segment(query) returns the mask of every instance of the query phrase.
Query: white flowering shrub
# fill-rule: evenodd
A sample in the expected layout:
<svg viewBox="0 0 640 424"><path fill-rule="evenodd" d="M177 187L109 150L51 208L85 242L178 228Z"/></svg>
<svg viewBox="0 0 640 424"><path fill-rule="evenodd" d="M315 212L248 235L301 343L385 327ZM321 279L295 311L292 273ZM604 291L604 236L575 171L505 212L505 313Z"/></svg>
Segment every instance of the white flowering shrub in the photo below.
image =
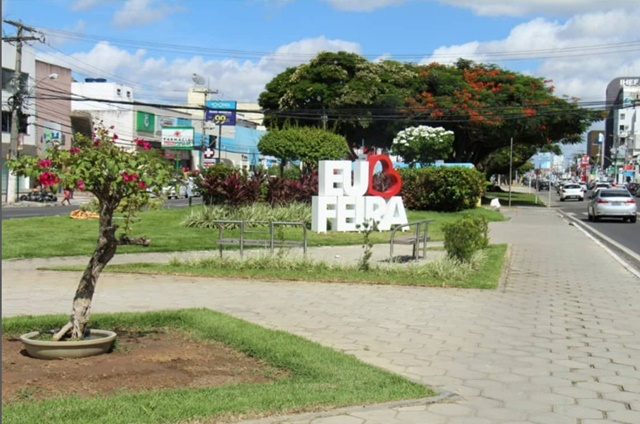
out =
<svg viewBox="0 0 640 424"><path fill-rule="evenodd" d="M454 133L441 127L434 128L429 126L422 125L415 127L409 127L399 132L393 140L391 148L392 153L401 156L405 162L412 168L417 164L424 166L432 164L437 160L446 160L451 154L453 149Z"/></svg>

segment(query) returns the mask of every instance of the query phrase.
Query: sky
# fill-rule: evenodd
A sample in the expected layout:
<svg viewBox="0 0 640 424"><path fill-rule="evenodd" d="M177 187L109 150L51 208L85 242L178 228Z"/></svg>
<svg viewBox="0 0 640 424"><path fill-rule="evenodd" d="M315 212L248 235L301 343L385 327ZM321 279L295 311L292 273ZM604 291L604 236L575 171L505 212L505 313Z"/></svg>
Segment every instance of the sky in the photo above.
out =
<svg viewBox="0 0 640 424"><path fill-rule="evenodd" d="M287 68L305 63L322 51L347 51L357 53L372 61L386 59L418 63L453 63L460 57L551 80L557 95L589 102L604 102L606 86L615 77L640 76L640 0L2 0L2 18L18 21L44 32L45 43L33 42L37 57L72 69L77 80L99 77L131 86L136 100L160 100L167 103L185 103L188 88L194 85L193 74L201 75L210 89L219 91L210 97L254 103L267 82ZM15 35L15 28L3 23L3 36Z"/></svg>

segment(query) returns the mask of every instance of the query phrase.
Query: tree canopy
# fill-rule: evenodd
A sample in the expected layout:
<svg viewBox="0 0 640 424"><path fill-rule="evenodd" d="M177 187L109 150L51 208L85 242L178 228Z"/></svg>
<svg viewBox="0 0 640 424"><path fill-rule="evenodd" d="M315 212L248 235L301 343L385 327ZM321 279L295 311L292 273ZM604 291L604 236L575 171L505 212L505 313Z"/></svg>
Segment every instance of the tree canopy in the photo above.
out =
<svg viewBox="0 0 640 424"><path fill-rule="evenodd" d="M348 153L346 141L343 136L321 129L313 127L291 127L283 129L275 129L270 131L261 138L258 144L258 148L262 153L280 158L281 175L286 164L291 161L300 160L306 170L314 169L320 160L334 160L343 159Z"/></svg>
<svg viewBox="0 0 640 424"><path fill-rule="evenodd" d="M306 64L285 70L266 85L266 90L259 95L259 103L265 112L265 125L270 128L282 128L289 125L325 127L345 137L350 147L363 145L370 146L388 147L395 134L405 126L393 121L398 118L397 110L404 105L413 91L410 87L415 84L416 72L413 65L392 61L370 62L357 54L344 52L323 52Z"/></svg>
<svg viewBox="0 0 640 424"><path fill-rule="evenodd" d="M350 147L361 146L389 148L396 134L404 128L422 124L436 127L440 126L455 133L452 152L446 160L452 162L470 162L486 172L491 168L491 156L501 149L509 146L513 136L515 146L522 146L523 154L556 143L577 143L590 124L603 118L601 112L580 108L577 99L560 98L554 95L551 81L506 70L494 65L478 64L461 58L455 65L430 64L422 65L386 60L371 62L357 54L342 52L334 53L322 52L308 63L287 69L266 85L266 90L259 96L259 103L265 112L265 123L271 128L282 128L291 123L302 126L326 127L346 138Z"/></svg>

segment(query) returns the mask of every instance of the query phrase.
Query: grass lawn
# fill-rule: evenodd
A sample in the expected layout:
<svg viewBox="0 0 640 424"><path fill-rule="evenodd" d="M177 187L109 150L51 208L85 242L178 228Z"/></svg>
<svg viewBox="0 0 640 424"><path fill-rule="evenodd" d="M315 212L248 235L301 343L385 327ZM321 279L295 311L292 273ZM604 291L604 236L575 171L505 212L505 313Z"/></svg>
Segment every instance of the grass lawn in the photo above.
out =
<svg viewBox="0 0 640 424"><path fill-rule="evenodd" d="M92 317L92 328L121 328L141 331L158 328L173 328L186 330L195 338L220 342L287 372L289 377L268 383L227 385L211 388L186 388L123 393L107 397L96 396L81 400L68 396L39 401L31 400L2 404L2 421L8 423L40 424L103 423L107 424L195 422L204 419L260 416L383 402L434 396L434 392L426 387L391 373L366 364L353 357L287 333L267 329L227 315L204 309L139 313L97 314ZM40 328L54 328L68 318L61 316L21 317L2 319L2 331L6 334L20 334Z"/></svg>
<svg viewBox="0 0 640 424"><path fill-rule="evenodd" d="M165 274L189 276L289 281L337 282L436 287L446 287L488 289L496 288L502 275L507 246L503 244L489 246L484 250L485 257L476 269L466 269L463 265L450 264L443 266L439 264L419 261L409 264L395 265L391 268L375 266L368 271L359 270L356 266L338 266L310 260L273 258L269 256L261 257L255 260L221 259L215 254L209 259L203 259L195 261L171 261L167 263L136 263L108 265L103 272L137 273L142 274ZM82 271L84 266L59 266L46 268L51 270Z"/></svg>
<svg viewBox="0 0 640 424"><path fill-rule="evenodd" d="M2 259L86 255L90 255L94 250L98 234L98 220L80 220L72 219L67 216L52 216L2 220ZM180 224L191 211L187 208L167 208L162 210L146 211L139 213L140 221L135 223L132 236L136 237L145 236L151 240L150 247L132 246L118 246L118 253L187 251L194 250L216 250L217 230L184 227ZM455 213L444 213L424 211L408 211L408 220L435 219L429 226L431 240L443 240L442 223L453 221L464 215L484 216L490 221L499 221L505 219L501 213L482 208L477 208L472 210ZM330 232L322 234L308 232L309 246L352 245L362 244L363 234ZM371 239L375 244L388 242L390 232L371 233ZM292 233L287 239L300 233L299 229L291 229Z"/></svg>
<svg viewBox="0 0 640 424"><path fill-rule="evenodd" d="M531 193L511 192L511 206L546 206L547 196L538 194L534 191ZM491 200L495 198L499 199L502 206L508 206L509 198L508 190L503 192L488 192L482 197L482 205L489 205Z"/></svg>

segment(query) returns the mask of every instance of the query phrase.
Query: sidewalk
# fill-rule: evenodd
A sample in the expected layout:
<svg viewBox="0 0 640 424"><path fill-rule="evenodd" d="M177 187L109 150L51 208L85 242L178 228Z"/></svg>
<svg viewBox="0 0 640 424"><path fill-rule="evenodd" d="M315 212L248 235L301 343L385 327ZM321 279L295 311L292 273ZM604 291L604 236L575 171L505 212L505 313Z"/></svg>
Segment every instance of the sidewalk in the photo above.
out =
<svg viewBox="0 0 640 424"><path fill-rule="evenodd" d="M271 328L287 331L356 356L364 361L431 386L442 393L455 395L446 401L360 406L326 413L269 418L252 422L302 424L352 424L561 423L640 423L640 281L550 208L503 208L510 221L489 224L492 243L510 243L510 264L504 287L493 291L360 285L356 284L247 281L187 277L103 274L100 279L94 302L94 312L137 311L200 307L211 308ZM41 260L24 261L3 261L3 316L23 314L67 313L80 273L57 273L33 270ZM343 250L355 261L361 254L361 246ZM58 264L83 259L55 259Z"/></svg>
<svg viewBox="0 0 640 424"><path fill-rule="evenodd" d="M57 202L42 202L24 201L20 201L9 204L7 204L6 199L6 193L2 193L1 206L2 208L11 207L51 207L60 206L64 196L62 193L57 195ZM89 202L93 199L93 195L90 193L75 192L73 198L69 201L71 201L71 205L78 206ZM26 194L25 192L20 194Z"/></svg>

